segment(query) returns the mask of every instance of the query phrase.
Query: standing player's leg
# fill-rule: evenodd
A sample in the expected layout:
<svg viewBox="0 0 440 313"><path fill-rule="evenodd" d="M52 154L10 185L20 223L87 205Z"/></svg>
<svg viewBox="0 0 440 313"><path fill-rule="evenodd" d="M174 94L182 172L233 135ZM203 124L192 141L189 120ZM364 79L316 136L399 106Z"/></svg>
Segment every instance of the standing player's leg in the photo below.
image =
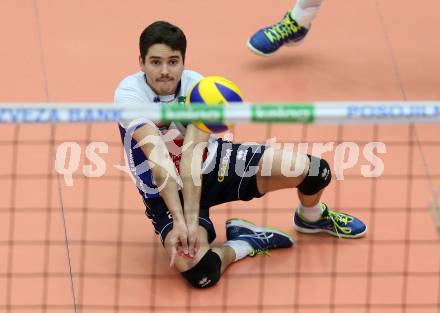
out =
<svg viewBox="0 0 440 313"><path fill-rule="evenodd" d="M268 192L286 188L297 188L297 192L301 204L297 209L294 216L294 226L299 232L310 233L326 232L339 237L354 238L360 237L365 234L367 229L365 224L357 218L344 213L334 211L329 209L326 204L320 201L322 193L331 181L331 172L329 164L323 159L286 150L271 148L267 148L259 164L260 168L257 177L257 185L260 192L264 194ZM283 163L283 159L291 160Z"/></svg>
<svg viewBox="0 0 440 313"><path fill-rule="evenodd" d="M299 43L304 39L310 29L311 23L318 13L323 0L297 0L294 7L291 11L287 12L281 21L275 24L259 30L249 39L247 44L250 50L259 55L268 56L276 52L281 46Z"/></svg>

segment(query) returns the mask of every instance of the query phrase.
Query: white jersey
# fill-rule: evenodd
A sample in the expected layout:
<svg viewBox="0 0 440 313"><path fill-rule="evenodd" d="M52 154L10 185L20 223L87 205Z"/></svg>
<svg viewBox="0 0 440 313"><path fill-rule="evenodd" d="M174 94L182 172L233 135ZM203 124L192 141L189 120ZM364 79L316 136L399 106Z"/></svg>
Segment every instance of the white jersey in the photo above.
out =
<svg viewBox="0 0 440 313"><path fill-rule="evenodd" d="M146 82L146 78L144 72L139 72L129 76L122 80L115 91L114 100L116 106L123 106L138 105L144 103L155 104L159 107L165 103L172 103L183 102L191 88L199 81L203 78L200 74L194 71L184 70L182 76L175 94L167 96L158 96ZM156 185L150 169L148 165L147 158L140 148L135 148L136 142L132 137L133 132L147 122L141 123L136 126L132 125L133 120L120 120L119 127L130 169L137 182L137 186L142 194L146 197L150 198L159 196L159 191ZM185 125L178 123L162 124L164 123L155 123L161 133L178 172L179 170L183 141L186 129ZM217 146L216 137L211 136L208 145L208 152L203 166L205 170L214 159Z"/></svg>

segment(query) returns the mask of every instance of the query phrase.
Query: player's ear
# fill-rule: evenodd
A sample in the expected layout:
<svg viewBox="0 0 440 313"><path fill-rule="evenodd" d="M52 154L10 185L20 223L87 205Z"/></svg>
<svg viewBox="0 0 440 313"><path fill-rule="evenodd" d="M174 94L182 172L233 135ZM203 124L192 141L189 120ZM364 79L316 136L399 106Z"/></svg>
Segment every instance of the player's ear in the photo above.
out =
<svg viewBox="0 0 440 313"><path fill-rule="evenodd" d="M139 55L139 65L142 67L144 64L144 60L143 60L141 55Z"/></svg>

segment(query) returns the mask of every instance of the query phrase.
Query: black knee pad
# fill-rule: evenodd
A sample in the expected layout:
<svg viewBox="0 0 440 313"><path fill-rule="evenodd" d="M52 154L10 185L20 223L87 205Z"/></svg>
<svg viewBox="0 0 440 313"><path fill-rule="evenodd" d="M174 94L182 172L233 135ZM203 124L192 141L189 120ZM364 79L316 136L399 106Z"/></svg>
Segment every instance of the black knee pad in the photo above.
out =
<svg viewBox="0 0 440 313"><path fill-rule="evenodd" d="M210 287L214 285L219 281L221 274L221 260L218 254L217 254L210 249L194 267L186 271L181 273L184 278L194 287L199 288L205 288Z"/></svg>
<svg viewBox="0 0 440 313"><path fill-rule="evenodd" d="M317 193L324 188L330 183L331 179L331 170L329 165L327 161L323 159L310 155L306 155L309 157L310 163L309 170L307 175L303 181L297 187L300 192L306 195L313 195Z"/></svg>

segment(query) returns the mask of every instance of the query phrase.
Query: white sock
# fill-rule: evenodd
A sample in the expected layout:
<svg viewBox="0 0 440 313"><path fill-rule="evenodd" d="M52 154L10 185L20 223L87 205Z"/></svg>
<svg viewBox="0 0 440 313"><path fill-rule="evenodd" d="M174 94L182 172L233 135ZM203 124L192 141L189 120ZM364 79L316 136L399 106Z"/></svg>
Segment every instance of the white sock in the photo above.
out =
<svg viewBox="0 0 440 313"><path fill-rule="evenodd" d="M249 243L245 241L241 240L232 240L224 242L224 245L227 246L231 247L234 251L236 256L234 262L239 260L249 255L253 250L253 249Z"/></svg>
<svg viewBox="0 0 440 313"><path fill-rule="evenodd" d="M311 207L306 207L301 204L299 208L301 216L302 217L307 220L310 221L315 221L319 220L322 214L323 210L321 206L321 202L318 202L315 206Z"/></svg>
<svg viewBox="0 0 440 313"><path fill-rule="evenodd" d="M291 16L298 24L303 26L309 28L312 21L318 13L320 9L321 4L323 0L297 0L295 5L291 12Z"/></svg>

